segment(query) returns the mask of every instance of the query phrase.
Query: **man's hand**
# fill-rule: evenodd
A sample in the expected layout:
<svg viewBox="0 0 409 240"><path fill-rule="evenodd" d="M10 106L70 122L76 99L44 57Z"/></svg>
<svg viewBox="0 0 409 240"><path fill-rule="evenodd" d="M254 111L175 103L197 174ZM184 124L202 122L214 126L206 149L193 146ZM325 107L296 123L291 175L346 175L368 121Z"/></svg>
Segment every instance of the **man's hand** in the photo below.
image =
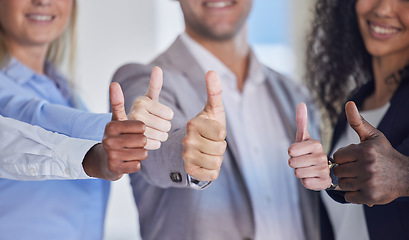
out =
<svg viewBox="0 0 409 240"><path fill-rule="evenodd" d="M102 144L98 144L91 148L86 155L83 162L83 167L85 171L89 176L110 180L117 180L121 178L123 174L137 172L141 168L140 161L145 160L148 155L147 150L143 148L146 144L147 140L143 134L146 128L142 122L133 120L127 120L127 116L124 107L124 99L122 91L118 83L112 83L110 87L110 94L112 113L112 121L106 125L104 136Z"/></svg>
<svg viewBox="0 0 409 240"><path fill-rule="evenodd" d="M168 132L171 128L170 120L172 119L174 114L171 108L159 103L159 95L162 87L163 81L163 72L159 67L155 67L152 71L150 83L149 87L146 94L136 99L133 104L131 111L128 115L129 119L142 121L146 125L146 129L144 134L147 138L147 143L145 148L149 150L155 150L160 148L162 142L166 141L168 138Z"/></svg>
<svg viewBox="0 0 409 240"><path fill-rule="evenodd" d="M339 164L334 170L334 174L339 178L339 186L343 191L347 191L345 195L345 200L352 203L363 204L370 206L377 204L386 204L400 197L409 195L408 185L409 175L408 158L394 149L382 132L370 125L365 119L361 117L354 103L349 101L345 107L347 118L350 125L360 137L361 144L353 144L338 150L334 155L334 161Z"/></svg>
<svg viewBox="0 0 409 240"><path fill-rule="evenodd" d="M217 75L214 71L210 71L206 74L207 94L207 102L202 112L188 122L186 135L183 140L183 144L184 148L183 152L183 156L186 172L195 179L202 181L211 181L217 179L223 159L223 155L226 149L227 144L225 140L226 134L226 122L225 113L222 101L222 90L221 83Z"/></svg>
<svg viewBox="0 0 409 240"><path fill-rule="evenodd" d="M295 176L301 180L305 188L313 190L323 190L327 188L331 185L330 171L329 170L327 157L320 142L311 138L308 129L308 121L307 108L304 103L300 103L297 108L296 117L297 129L296 138L296 142L289 147L288 152L290 158L288 161L290 167L294 168Z"/></svg>

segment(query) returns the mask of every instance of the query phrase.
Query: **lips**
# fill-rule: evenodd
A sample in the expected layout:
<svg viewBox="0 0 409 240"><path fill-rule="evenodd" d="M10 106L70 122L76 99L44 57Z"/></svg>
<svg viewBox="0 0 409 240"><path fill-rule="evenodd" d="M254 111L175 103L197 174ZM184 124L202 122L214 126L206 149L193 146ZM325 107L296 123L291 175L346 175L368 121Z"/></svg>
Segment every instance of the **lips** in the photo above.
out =
<svg viewBox="0 0 409 240"><path fill-rule="evenodd" d="M368 24L371 32L377 35L386 37L394 35L401 31L401 29L384 24L377 23L370 21L368 21Z"/></svg>
<svg viewBox="0 0 409 240"><path fill-rule="evenodd" d="M27 15L25 16L31 20L42 22L45 22L53 20L55 17L54 15L46 14L26 14Z"/></svg>
<svg viewBox="0 0 409 240"><path fill-rule="evenodd" d="M203 3L204 6L210 8L223 8L231 6L237 3L235 2L237 1L207 1Z"/></svg>

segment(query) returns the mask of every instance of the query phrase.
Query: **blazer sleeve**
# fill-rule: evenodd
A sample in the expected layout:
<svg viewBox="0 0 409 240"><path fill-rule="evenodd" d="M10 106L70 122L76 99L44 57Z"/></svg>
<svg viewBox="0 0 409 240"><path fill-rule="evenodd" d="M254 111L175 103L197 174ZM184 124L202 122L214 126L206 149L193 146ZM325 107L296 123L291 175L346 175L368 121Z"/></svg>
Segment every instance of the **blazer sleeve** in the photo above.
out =
<svg viewBox="0 0 409 240"><path fill-rule="evenodd" d="M141 170L135 174L142 174L143 178L149 183L155 186L163 188L174 187L189 187L189 182L186 174L182 157L183 146L182 145L182 140L186 133L186 123L188 120L177 101L177 97L173 88L177 86L177 81L178 75L168 72L164 72L164 83L158 100L163 104L171 108L174 112L174 117L171 121L172 126L167 141L162 143L161 148L153 151L149 151L147 159L141 163ZM138 64L129 64L120 68L115 74L112 81L120 84L123 90L125 99L125 110L129 112L135 99L140 96L145 95L149 85L151 71L154 66L146 66Z"/></svg>

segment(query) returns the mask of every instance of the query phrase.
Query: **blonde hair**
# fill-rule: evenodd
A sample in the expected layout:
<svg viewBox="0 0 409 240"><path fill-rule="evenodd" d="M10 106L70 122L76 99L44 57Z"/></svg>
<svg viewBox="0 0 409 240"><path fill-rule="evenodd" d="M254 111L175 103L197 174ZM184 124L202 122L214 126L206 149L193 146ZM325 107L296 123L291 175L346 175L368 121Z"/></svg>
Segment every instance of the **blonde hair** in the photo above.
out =
<svg viewBox="0 0 409 240"><path fill-rule="evenodd" d="M68 61L69 70L73 70L75 56L76 44L76 33L77 11L77 1L73 0L70 20L67 27L61 35L51 43L47 53L46 60L50 62L57 67L60 67L62 63L66 60ZM0 24L0 69L8 65L11 58L7 45L5 41L4 32ZM69 54L66 53L69 52Z"/></svg>

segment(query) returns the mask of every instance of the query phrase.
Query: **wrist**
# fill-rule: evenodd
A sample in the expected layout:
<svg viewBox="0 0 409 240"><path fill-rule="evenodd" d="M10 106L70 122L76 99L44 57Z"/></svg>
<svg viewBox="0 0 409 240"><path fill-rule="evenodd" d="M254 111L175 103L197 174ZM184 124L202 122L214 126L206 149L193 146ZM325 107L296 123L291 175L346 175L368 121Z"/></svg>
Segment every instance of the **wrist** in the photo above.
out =
<svg viewBox="0 0 409 240"><path fill-rule="evenodd" d="M105 152L103 148L101 143L97 143L99 144L94 145L86 154L82 163L83 168L86 174L91 177L102 178L103 178L102 170L101 165L102 159L104 159Z"/></svg>
<svg viewBox="0 0 409 240"><path fill-rule="evenodd" d="M325 190L334 190L339 189L338 184L339 179L335 176L334 171L334 169L338 164L334 162L334 160L330 157L328 155L328 166L330 171L331 185Z"/></svg>

